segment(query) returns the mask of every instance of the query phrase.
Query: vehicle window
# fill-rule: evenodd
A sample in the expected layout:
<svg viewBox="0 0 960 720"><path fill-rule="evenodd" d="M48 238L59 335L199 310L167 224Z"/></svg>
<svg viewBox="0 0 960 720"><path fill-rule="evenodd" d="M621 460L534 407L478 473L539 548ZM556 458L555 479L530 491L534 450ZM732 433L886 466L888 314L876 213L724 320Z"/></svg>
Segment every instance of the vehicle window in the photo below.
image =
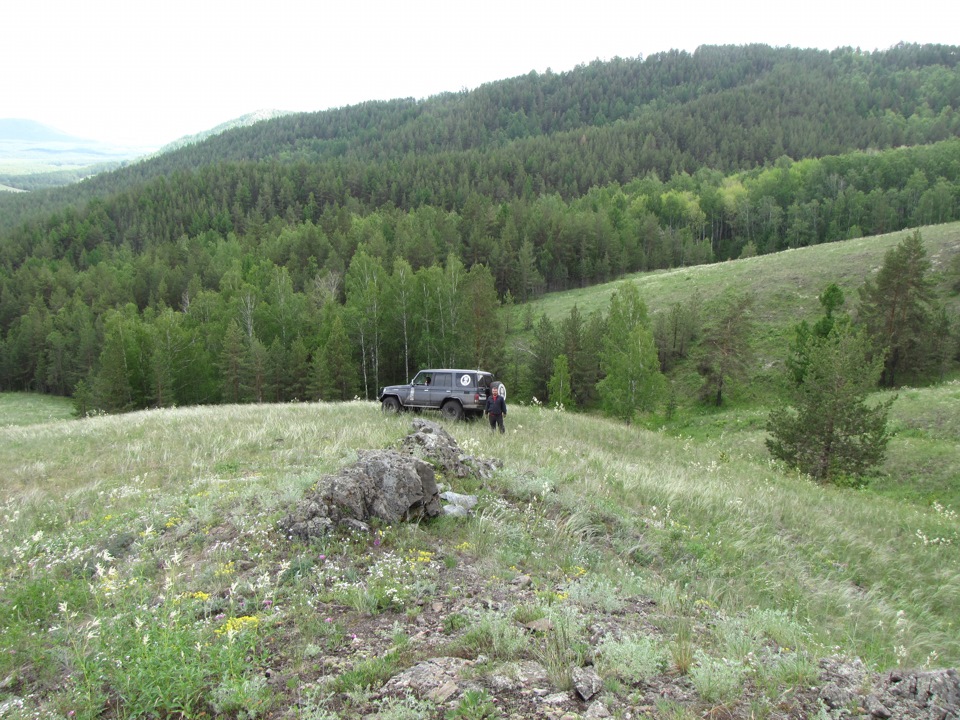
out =
<svg viewBox="0 0 960 720"><path fill-rule="evenodd" d="M452 384L452 378L450 373L439 373L434 376L431 384L436 387L443 388L450 388Z"/></svg>
<svg viewBox="0 0 960 720"><path fill-rule="evenodd" d="M413 385L424 385L431 384L431 374L422 372L417 374L412 382Z"/></svg>
<svg viewBox="0 0 960 720"><path fill-rule="evenodd" d="M491 377L487 375L480 375L478 378L477 384L479 388L486 389L490 387Z"/></svg>
<svg viewBox="0 0 960 720"><path fill-rule="evenodd" d="M474 386L474 375L471 373L458 373L456 377L456 385L460 388L469 388Z"/></svg>

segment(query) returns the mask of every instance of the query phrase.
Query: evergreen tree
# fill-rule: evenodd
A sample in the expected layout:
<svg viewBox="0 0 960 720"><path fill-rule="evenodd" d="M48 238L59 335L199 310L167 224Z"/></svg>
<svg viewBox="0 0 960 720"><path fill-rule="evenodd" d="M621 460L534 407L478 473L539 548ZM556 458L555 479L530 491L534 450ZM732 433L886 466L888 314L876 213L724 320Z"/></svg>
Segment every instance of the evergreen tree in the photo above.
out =
<svg viewBox="0 0 960 720"><path fill-rule="evenodd" d="M753 354L749 344L753 324L750 314L755 298L751 293L727 297L718 318L707 331L703 344L703 354L698 364L698 371L704 380L700 390L701 399L711 402L718 407L722 405L725 393L732 381L743 379L753 361Z"/></svg>
<svg viewBox="0 0 960 720"><path fill-rule="evenodd" d="M835 284L830 284L818 298L821 305L824 309L824 315L811 327L805 319L794 327L794 340L791 345L786 363L787 369L795 384L802 384L809 362L810 344L818 339L822 339L828 336L832 330L837 319L835 313L844 304L844 296L842 290Z"/></svg>
<svg viewBox="0 0 960 720"><path fill-rule="evenodd" d="M485 265L474 265L467 274L463 286L464 311L463 315L465 334L468 339L469 354L465 359L467 366L486 369L497 374L502 371L505 344L502 320L499 311L500 303L495 289L493 276Z"/></svg>
<svg viewBox="0 0 960 720"><path fill-rule="evenodd" d="M848 321L837 322L826 338L813 337L808 347L808 362L803 381L793 389L793 408L784 407L773 411L768 418L767 429L771 436L766 443L772 455L821 481L844 483L863 474L883 460L890 435L886 423L889 409L895 398L879 403L867 404L867 396L875 388L883 368L883 358L872 354L869 340L864 332L853 327Z"/></svg>
<svg viewBox="0 0 960 720"><path fill-rule="evenodd" d="M551 376L555 357L561 353L561 340L560 335L553 323L546 315L542 314L534 327L532 343L525 353L527 358L525 381L525 394L532 399L549 400L549 395L548 383Z"/></svg>
<svg viewBox="0 0 960 720"><path fill-rule="evenodd" d="M235 320L229 323L223 342L223 346L220 356L220 370L222 385L222 393L226 402L233 403L239 403L243 398L244 378L246 371L245 363L246 358L243 332L238 322Z"/></svg>
<svg viewBox="0 0 960 720"><path fill-rule="evenodd" d="M657 347L662 372L667 372L680 360L687 356L690 345L696 338L699 332L700 296L696 290L687 303L675 303L670 309L655 316L654 327L654 337Z"/></svg>
<svg viewBox="0 0 960 720"><path fill-rule="evenodd" d="M876 278L868 281L860 288L860 303L858 314L874 343L876 352L884 357L883 371L880 378L883 385L893 387L902 375L921 370L925 364L931 317L932 283L927 277L930 266L919 229L901 241L897 247L887 252L882 266Z"/></svg>
<svg viewBox="0 0 960 720"><path fill-rule="evenodd" d="M321 400L336 401L343 401L351 399L356 395L359 385L356 363L352 351L352 345L344 324L341 312L333 311L327 317L325 334L326 340L316 354L315 370L317 394Z"/></svg>

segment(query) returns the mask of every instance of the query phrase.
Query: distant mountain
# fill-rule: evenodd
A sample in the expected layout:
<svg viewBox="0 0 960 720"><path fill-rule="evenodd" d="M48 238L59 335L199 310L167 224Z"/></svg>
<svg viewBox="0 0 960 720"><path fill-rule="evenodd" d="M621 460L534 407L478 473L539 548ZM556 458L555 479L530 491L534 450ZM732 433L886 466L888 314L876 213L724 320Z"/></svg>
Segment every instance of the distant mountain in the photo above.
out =
<svg viewBox="0 0 960 720"><path fill-rule="evenodd" d="M200 142L229 130L250 126L262 121L275 119L292 114L291 112L272 109L261 109L220 124L211 129L195 134L182 137L160 148L157 155L176 150Z"/></svg>
<svg viewBox="0 0 960 720"><path fill-rule="evenodd" d="M74 137L55 129L32 120L13 118L0 119L0 142L9 141L36 142L64 142L89 143L90 141Z"/></svg>
<svg viewBox="0 0 960 720"><path fill-rule="evenodd" d="M95 175L117 169L134 160L154 158L196 144L230 130L247 127L262 121L283 117L292 113L278 110L258 110L220 124L211 129L173 141L156 151L149 148L117 146L72 136L33 120L8 118L0 120L0 192L30 191L70 185Z"/></svg>
<svg viewBox="0 0 960 720"><path fill-rule="evenodd" d="M0 120L0 191L28 191L69 185L91 176L118 168L127 162L145 154L145 149L117 146L71 135L29 119L8 118Z"/></svg>

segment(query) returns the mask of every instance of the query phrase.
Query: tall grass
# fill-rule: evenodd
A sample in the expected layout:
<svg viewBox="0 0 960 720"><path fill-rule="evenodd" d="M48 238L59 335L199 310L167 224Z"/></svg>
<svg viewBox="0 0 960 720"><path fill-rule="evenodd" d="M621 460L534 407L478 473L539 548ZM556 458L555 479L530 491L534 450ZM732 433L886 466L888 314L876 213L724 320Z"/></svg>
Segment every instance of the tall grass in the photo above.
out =
<svg viewBox="0 0 960 720"><path fill-rule="evenodd" d="M863 658L877 668L960 664L960 528L954 507L900 502L865 492L823 487L781 469L760 451L761 443L739 444L757 430L713 434L695 440L585 416L513 404L506 435L493 434L480 422L447 426L473 454L503 458L505 468L489 481L463 488L484 498L474 519L381 530L376 548L367 536L336 535L303 547L277 535L276 522L318 478L352 460L360 448L394 446L410 429L410 416L383 416L372 402L181 408L0 429L0 677L9 677L20 697L32 692L49 713L95 716L111 703L136 712L160 714L252 707L248 717L264 716L283 703L260 680L264 658L280 649L294 663L350 644L342 614L365 618L382 613L415 613L443 588L443 567L455 567L461 554L476 556L478 573L503 582L525 572L536 589L539 607L521 609L526 615L563 621L568 605L588 617L620 612L625 603L644 595L656 600L659 635L654 646L634 637L604 647L607 659L625 655L651 673L671 662L724 703L736 694L727 680L752 673L755 680L780 687L810 677L810 658L837 651ZM504 659L582 657L581 640L559 641L558 630L540 639L516 633L508 610L482 615L457 646ZM690 633L703 609L736 620L710 638ZM776 667L759 671L746 658L773 643L778 649ZM900 422L919 424L929 404L903 405ZM381 682L383 673L358 663L354 673ZM736 654L736 666L719 662Z"/></svg>

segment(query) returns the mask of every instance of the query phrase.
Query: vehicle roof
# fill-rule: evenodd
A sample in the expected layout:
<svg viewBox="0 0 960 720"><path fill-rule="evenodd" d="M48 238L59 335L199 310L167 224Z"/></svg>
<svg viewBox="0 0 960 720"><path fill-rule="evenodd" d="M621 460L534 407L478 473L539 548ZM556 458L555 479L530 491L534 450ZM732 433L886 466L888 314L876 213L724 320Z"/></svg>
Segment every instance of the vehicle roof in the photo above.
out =
<svg viewBox="0 0 960 720"><path fill-rule="evenodd" d="M462 372L471 373L478 373L486 375L493 375L490 372L476 369L452 368L423 368L425 369L418 370L416 374L424 372L454 372L458 373Z"/></svg>

